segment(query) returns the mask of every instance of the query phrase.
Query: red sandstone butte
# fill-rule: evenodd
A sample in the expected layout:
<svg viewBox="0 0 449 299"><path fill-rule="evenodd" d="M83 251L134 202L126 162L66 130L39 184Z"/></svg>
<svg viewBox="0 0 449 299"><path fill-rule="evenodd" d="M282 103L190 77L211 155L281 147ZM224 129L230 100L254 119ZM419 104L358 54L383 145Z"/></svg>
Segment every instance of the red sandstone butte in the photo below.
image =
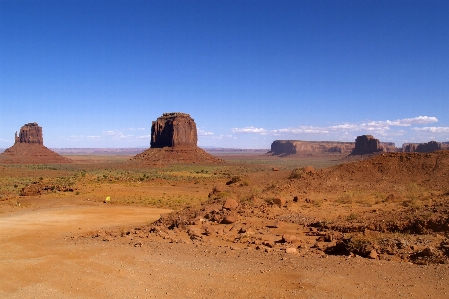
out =
<svg viewBox="0 0 449 299"><path fill-rule="evenodd" d="M215 163L220 163L221 160L212 156L197 146L197 128L194 120L189 114L176 112L174 113L165 113L155 121L152 122L151 137L151 147L142 153L135 156L132 160L136 161L140 161L146 164L179 164L202 163L206 164Z"/></svg>
<svg viewBox="0 0 449 299"><path fill-rule="evenodd" d="M11 147L5 150L0 156L0 163L11 164L45 164L70 163L73 161L52 151L43 145L43 138L42 127L38 126L38 124L34 122L35 123L28 123L21 127L19 135L15 134L15 144Z"/></svg>

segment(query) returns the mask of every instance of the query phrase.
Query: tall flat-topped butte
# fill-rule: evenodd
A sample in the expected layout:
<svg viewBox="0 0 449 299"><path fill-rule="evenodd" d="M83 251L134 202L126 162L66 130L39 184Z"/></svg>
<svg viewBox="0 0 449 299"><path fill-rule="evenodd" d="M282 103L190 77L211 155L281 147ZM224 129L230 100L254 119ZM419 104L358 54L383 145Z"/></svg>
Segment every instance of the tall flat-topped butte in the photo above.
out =
<svg viewBox="0 0 449 299"><path fill-rule="evenodd" d="M197 146L197 128L194 120L189 114L177 112L165 113L155 121L152 122L151 137L150 148L140 154L136 155L133 159L135 161L140 161L146 164L157 164L198 163L211 164L220 163L221 160L212 156Z"/></svg>
<svg viewBox="0 0 449 299"><path fill-rule="evenodd" d="M73 161L52 151L43 145L43 129L35 122L29 123L21 127L19 134L15 133L15 142L13 146L5 150L0 156L0 163L17 164L45 164L70 163Z"/></svg>

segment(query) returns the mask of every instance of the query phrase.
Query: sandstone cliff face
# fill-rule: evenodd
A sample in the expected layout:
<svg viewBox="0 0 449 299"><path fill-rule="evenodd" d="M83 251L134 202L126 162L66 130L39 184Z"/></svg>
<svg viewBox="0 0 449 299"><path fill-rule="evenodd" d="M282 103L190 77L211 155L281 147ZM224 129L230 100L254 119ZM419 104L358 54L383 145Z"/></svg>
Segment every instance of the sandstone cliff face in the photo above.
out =
<svg viewBox="0 0 449 299"><path fill-rule="evenodd" d="M58 163L71 163L71 160L60 155L47 148L43 145L42 128L36 123L28 123L21 127L19 135L15 134L15 144L0 154L0 163L17 164L35 164Z"/></svg>
<svg viewBox="0 0 449 299"><path fill-rule="evenodd" d="M439 150L449 150L449 145L448 143L444 143L433 141L429 141L431 142L423 143L404 143L402 147L402 151L405 152L431 152Z"/></svg>
<svg viewBox="0 0 449 299"><path fill-rule="evenodd" d="M181 113L165 113L155 121L152 122L151 137L151 148L176 147L197 147L197 131L196 124L189 114Z"/></svg>
<svg viewBox="0 0 449 299"><path fill-rule="evenodd" d="M354 146L354 143L350 142L343 142L321 141L312 141L290 140L277 140L272 143L270 153L274 155L327 155L334 154L340 155L349 154Z"/></svg>
<svg viewBox="0 0 449 299"><path fill-rule="evenodd" d="M357 155L362 154L369 154L383 151L384 150L379 140L374 138L372 135L361 135L363 136L358 136L355 141L355 145L354 149L352 153Z"/></svg>
<svg viewBox="0 0 449 299"><path fill-rule="evenodd" d="M194 121L189 114L181 113L165 113L155 121L152 122L151 147L143 152L133 157L132 161L149 165L180 164L200 163L209 164L221 163L222 160L214 157L198 147L197 146L197 129Z"/></svg>
<svg viewBox="0 0 449 299"><path fill-rule="evenodd" d="M356 142L315 141L287 140L277 140L272 143L269 154L276 155L287 155L310 156L317 155L315 156L330 155L369 154L377 152L396 152L397 150L394 143L389 142L385 143L381 143L371 135L365 135L357 137Z"/></svg>
<svg viewBox="0 0 449 299"><path fill-rule="evenodd" d="M15 143L26 143L43 145L43 140L42 127L38 126L39 125L36 122L32 123L28 123L21 127L20 132L18 137L16 132L15 140Z"/></svg>

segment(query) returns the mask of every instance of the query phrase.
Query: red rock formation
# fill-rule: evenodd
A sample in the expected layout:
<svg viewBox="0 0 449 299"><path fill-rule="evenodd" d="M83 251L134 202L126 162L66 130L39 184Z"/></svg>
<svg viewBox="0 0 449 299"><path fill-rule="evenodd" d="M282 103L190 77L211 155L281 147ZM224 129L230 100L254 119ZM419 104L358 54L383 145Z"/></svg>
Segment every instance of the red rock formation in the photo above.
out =
<svg viewBox="0 0 449 299"><path fill-rule="evenodd" d="M180 147L197 147L197 129L194 121L189 114L179 113L165 113L155 121L152 122L151 137L151 148L156 148L171 147L175 148Z"/></svg>
<svg viewBox="0 0 449 299"><path fill-rule="evenodd" d="M11 147L5 150L0 156L0 163L17 164L36 164L59 163L72 163L70 159L63 157L47 148L43 145L42 128L36 123L28 123L21 128L19 136L15 132L15 144Z"/></svg>
<svg viewBox="0 0 449 299"><path fill-rule="evenodd" d="M449 144L433 141L429 141L431 142L423 143L407 143L403 144L402 149L403 152L433 152L439 150L445 150L449 149Z"/></svg>
<svg viewBox="0 0 449 299"><path fill-rule="evenodd" d="M38 126L39 125L35 122L33 123L29 123L21 127L19 136L17 136L17 131L16 134L15 139L15 143L19 142L20 143L31 143L36 144L43 145L43 140L42 127Z"/></svg>
<svg viewBox="0 0 449 299"><path fill-rule="evenodd" d="M320 155L346 155L350 153L354 147L354 142L345 142L323 141L312 141L290 140L275 140L271 145L271 151L268 153L275 155L297 155L301 156Z"/></svg>
<svg viewBox="0 0 449 299"><path fill-rule="evenodd" d="M374 138L372 135L361 135L363 136L358 136L355 141L355 147L352 153L352 154L357 155L365 154L369 154L383 151L383 149L381 145L379 140Z"/></svg>
<svg viewBox="0 0 449 299"><path fill-rule="evenodd" d="M152 165L175 164L206 163L204 164L215 163L221 163L220 159L216 158L197 147L197 129L194 121L189 114L181 113L165 113L152 123L151 146L152 147L133 157L133 161L141 162Z"/></svg>

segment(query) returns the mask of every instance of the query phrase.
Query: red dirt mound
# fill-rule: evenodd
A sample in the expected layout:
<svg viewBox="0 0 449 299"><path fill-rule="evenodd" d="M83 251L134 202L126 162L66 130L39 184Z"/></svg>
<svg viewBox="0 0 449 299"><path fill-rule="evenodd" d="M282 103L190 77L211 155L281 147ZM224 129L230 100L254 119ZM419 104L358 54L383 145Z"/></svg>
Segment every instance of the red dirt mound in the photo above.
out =
<svg viewBox="0 0 449 299"><path fill-rule="evenodd" d="M52 151L46 147L42 145L35 143L16 143L11 147L5 150L0 156L0 163L9 164L32 164L65 163L72 163L72 160L64 157Z"/></svg>
<svg viewBox="0 0 449 299"><path fill-rule="evenodd" d="M376 156L371 159L352 163L342 164L329 169L328 176L337 178L342 181L355 181L358 183L364 183L379 184L387 182L391 184L406 183L414 182L435 190L444 191L449 189L449 151L439 151L430 153L388 153Z"/></svg>
<svg viewBox="0 0 449 299"><path fill-rule="evenodd" d="M150 148L132 158L132 161L141 162L148 165L180 164L200 163L201 164L214 164L221 163L222 160L212 156L200 148L196 147L177 148L169 147L165 147L163 148Z"/></svg>

